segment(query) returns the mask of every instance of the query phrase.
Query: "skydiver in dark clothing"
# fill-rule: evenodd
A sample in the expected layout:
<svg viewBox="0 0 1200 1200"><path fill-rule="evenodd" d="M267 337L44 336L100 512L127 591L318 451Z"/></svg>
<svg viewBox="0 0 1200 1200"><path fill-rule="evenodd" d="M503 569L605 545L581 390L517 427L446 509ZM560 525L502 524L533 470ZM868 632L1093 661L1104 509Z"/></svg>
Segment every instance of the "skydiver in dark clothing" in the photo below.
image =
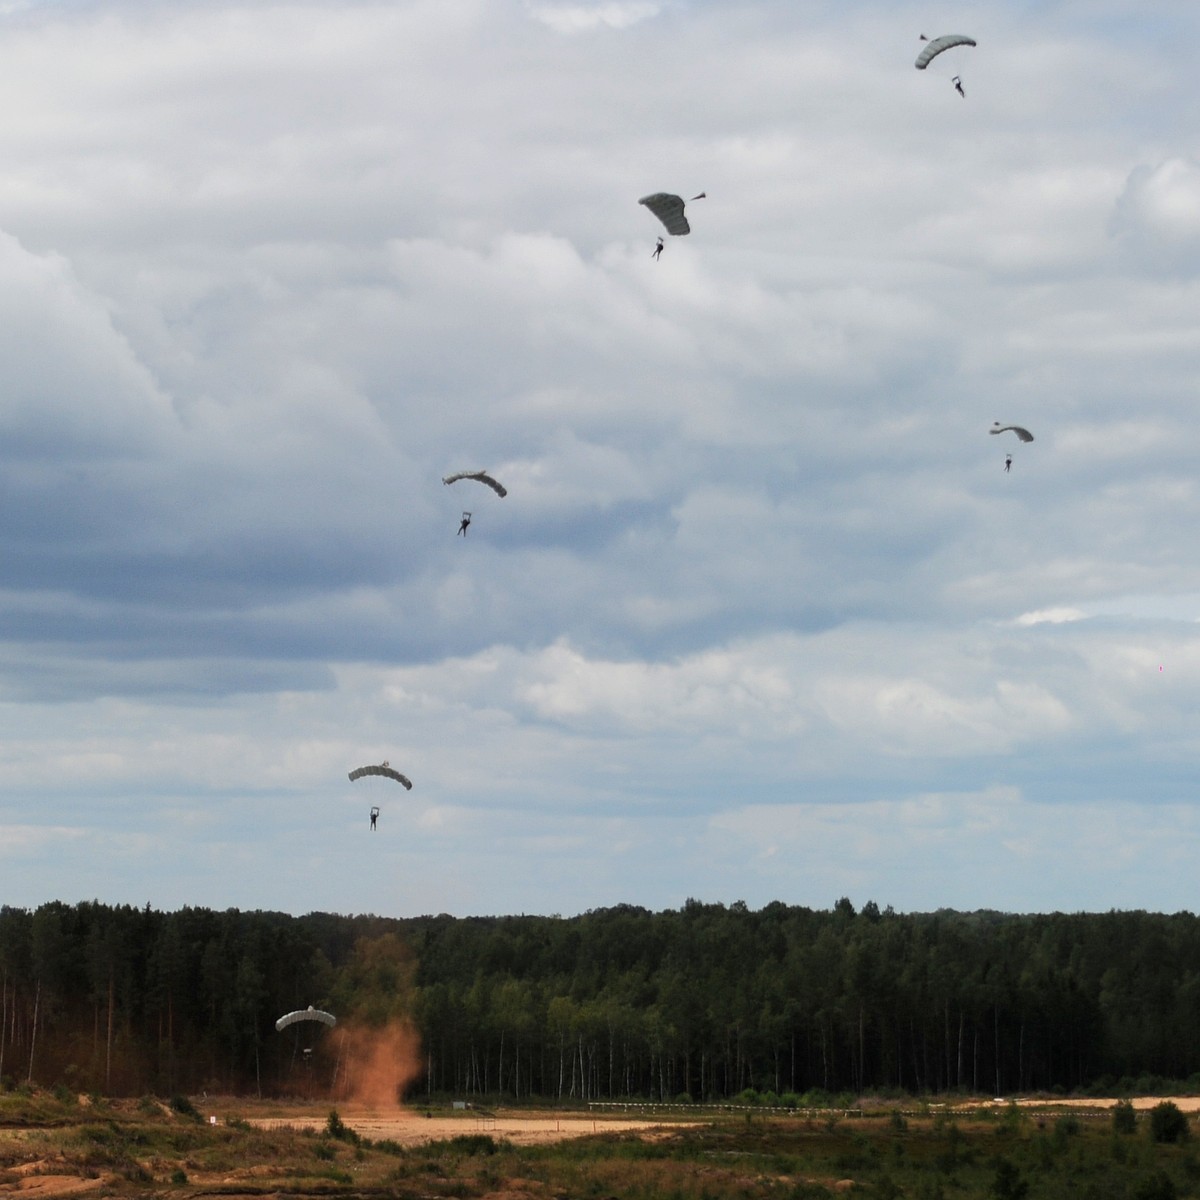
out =
<svg viewBox="0 0 1200 1200"><path fill-rule="evenodd" d="M471 512L463 512L459 530L457 532L465 537L468 527L471 522Z"/></svg>
<svg viewBox="0 0 1200 1200"><path fill-rule="evenodd" d="M655 249L652 253L652 256L657 260L660 256L664 247L664 240L660 235L657 239L657 244Z"/></svg>
<svg viewBox="0 0 1200 1200"><path fill-rule="evenodd" d="M1012 463L1012 454L1007 454L1006 456L1004 469L1006 473L1010 472Z"/></svg>
<svg viewBox="0 0 1200 1200"><path fill-rule="evenodd" d="M372 807L370 814L370 831L376 831L376 824L379 813L378 807Z"/></svg>
<svg viewBox="0 0 1200 1200"><path fill-rule="evenodd" d="M952 81L956 89L961 96L965 99L965 92L963 88L960 76L954 76Z"/></svg>

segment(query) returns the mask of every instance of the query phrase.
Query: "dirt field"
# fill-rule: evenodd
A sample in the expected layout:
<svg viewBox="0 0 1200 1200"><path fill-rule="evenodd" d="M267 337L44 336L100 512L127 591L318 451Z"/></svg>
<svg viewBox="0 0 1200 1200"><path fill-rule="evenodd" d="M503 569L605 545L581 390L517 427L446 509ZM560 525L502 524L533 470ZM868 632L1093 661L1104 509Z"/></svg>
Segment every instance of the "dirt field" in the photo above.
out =
<svg viewBox="0 0 1200 1200"><path fill-rule="evenodd" d="M1056 1099L1036 1098L1030 1099L1022 1098L1015 1101L1019 1106L1040 1107L1053 1107L1108 1108L1114 1106L1118 1101L1114 1099ZM1176 1097L1136 1097L1131 1100L1133 1107L1138 1111L1149 1110L1167 1098L1183 1112L1188 1113L1200 1112L1200 1096L1178 1096Z"/></svg>
<svg viewBox="0 0 1200 1200"><path fill-rule="evenodd" d="M338 1113L344 1123L358 1133L373 1140L387 1139L402 1145L413 1145L467 1134L484 1133L521 1145L551 1142L598 1133L638 1131L652 1137L655 1131L678 1127L692 1122L663 1119L651 1120L606 1116L594 1117L575 1114L558 1117L539 1112L503 1111L491 1117L469 1109L451 1116L424 1117L422 1110L397 1110L389 1112L369 1109L339 1108ZM318 1113L308 1108L291 1115L247 1118L251 1124L266 1128L324 1129L328 1114L326 1109Z"/></svg>

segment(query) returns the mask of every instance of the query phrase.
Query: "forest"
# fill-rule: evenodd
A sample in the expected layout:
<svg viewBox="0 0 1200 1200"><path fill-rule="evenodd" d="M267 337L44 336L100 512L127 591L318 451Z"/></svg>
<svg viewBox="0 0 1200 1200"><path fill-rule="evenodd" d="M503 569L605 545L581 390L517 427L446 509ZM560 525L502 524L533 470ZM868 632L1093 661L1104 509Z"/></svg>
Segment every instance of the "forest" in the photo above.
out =
<svg viewBox="0 0 1200 1200"><path fill-rule="evenodd" d="M281 1013L315 1004L357 1029L410 1028L417 1066L406 1086L407 1096L559 1103L614 1100L796 1102L808 1095L996 1094L1154 1091L1164 1080L1200 1085L1200 918L1142 912L1017 915L993 912L902 914L841 899L829 911L773 903L761 909L691 901L661 913L623 905L573 916L413 917L136 908L89 903L0 908L0 1078L7 1088L26 1082L106 1095L221 1093L287 1095L337 1082L332 1041L301 1071L296 1037L274 1030Z"/></svg>

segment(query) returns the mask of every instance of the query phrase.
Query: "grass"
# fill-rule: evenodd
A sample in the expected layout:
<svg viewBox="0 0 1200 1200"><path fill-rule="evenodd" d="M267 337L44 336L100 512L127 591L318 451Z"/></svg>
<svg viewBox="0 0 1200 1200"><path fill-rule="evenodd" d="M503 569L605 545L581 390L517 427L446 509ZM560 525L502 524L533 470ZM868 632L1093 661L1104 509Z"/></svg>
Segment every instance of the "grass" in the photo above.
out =
<svg viewBox="0 0 1200 1200"><path fill-rule="evenodd" d="M721 1115L646 1138L634 1132L599 1134L552 1144L522 1146L484 1134L466 1134L417 1146L369 1141L332 1118L323 1130L261 1129L241 1119L211 1126L182 1104L108 1101L80 1104L76 1098L39 1094L0 1097L0 1187L14 1186L22 1171L102 1180L104 1195L252 1195L275 1194L472 1200L486 1195L538 1200L819 1200L850 1193L868 1200L1181 1200L1200 1196L1200 1154L1187 1134L1178 1142L1155 1141L1148 1116L1140 1116L1128 1133L1110 1115L1016 1109L952 1116L931 1109L901 1114L896 1110L831 1121L818 1117Z"/></svg>

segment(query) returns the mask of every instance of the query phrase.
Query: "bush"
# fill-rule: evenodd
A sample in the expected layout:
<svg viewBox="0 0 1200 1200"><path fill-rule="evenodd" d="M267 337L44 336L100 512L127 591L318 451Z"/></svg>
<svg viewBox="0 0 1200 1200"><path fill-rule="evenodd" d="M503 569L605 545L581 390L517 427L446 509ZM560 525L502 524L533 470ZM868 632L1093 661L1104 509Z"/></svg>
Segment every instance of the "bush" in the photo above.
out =
<svg viewBox="0 0 1200 1200"><path fill-rule="evenodd" d="M1113 1109L1112 1120L1112 1127L1115 1134L1133 1134L1136 1129L1136 1112L1131 1102L1127 1100L1121 1100L1116 1103Z"/></svg>
<svg viewBox="0 0 1200 1200"><path fill-rule="evenodd" d="M995 1165L995 1174L989 1194L997 1200L1023 1200L1028 1195L1030 1183L1022 1177L1017 1167L1008 1159L998 1159Z"/></svg>
<svg viewBox="0 0 1200 1200"><path fill-rule="evenodd" d="M1131 1192L1133 1200L1177 1200L1178 1191L1174 1182L1165 1172L1159 1170L1141 1181Z"/></svg>
<svg viewBox="0 0 1200 1200"><path fill-rule="evenodd" d="M170 1101L170 1108L176 1113L199 1122L203 1119L200 1113L186 1095L178 1094L173 1096Z"/></svg>
<svg viewBox="0 0 1200 1200"><path fill-rule="evenodd" d="M1082 1127L1079 1118L1073 1114L1065 1114L1057 1118L1054 1129L1056 1137L1060 1139L1079 1135Z"/></svg>
<svg viewBox="0 0 1200 1200"><path fill-rule="evenodd" d="M1150 1130L1153 1141L1157 1143L1180 1143L1188 1140L1190 1129L1186 1115L1172 1101L1162 1101L1150 1110Z"/></svg>
<svg viewBox="0 0 1200 1200"><path fill-rule="evenodd" d="M336 1109L332 1109L328 1115L325 1131L326 1135L332 1138L354 1144L359 1144L359 1136L355 1131L343 1123Z"/></svg>
<svg viewBox="0 0 1200 1200"><path fill-rule="evenodd" d="M414 1153L422 1155L436 1156L447 1153L463 1156L488 1156L496 1154L499 1148L494 1138L486 1134L462 1134L445 1140L426 1143L419 1147L414 1148Z"/></svg>

